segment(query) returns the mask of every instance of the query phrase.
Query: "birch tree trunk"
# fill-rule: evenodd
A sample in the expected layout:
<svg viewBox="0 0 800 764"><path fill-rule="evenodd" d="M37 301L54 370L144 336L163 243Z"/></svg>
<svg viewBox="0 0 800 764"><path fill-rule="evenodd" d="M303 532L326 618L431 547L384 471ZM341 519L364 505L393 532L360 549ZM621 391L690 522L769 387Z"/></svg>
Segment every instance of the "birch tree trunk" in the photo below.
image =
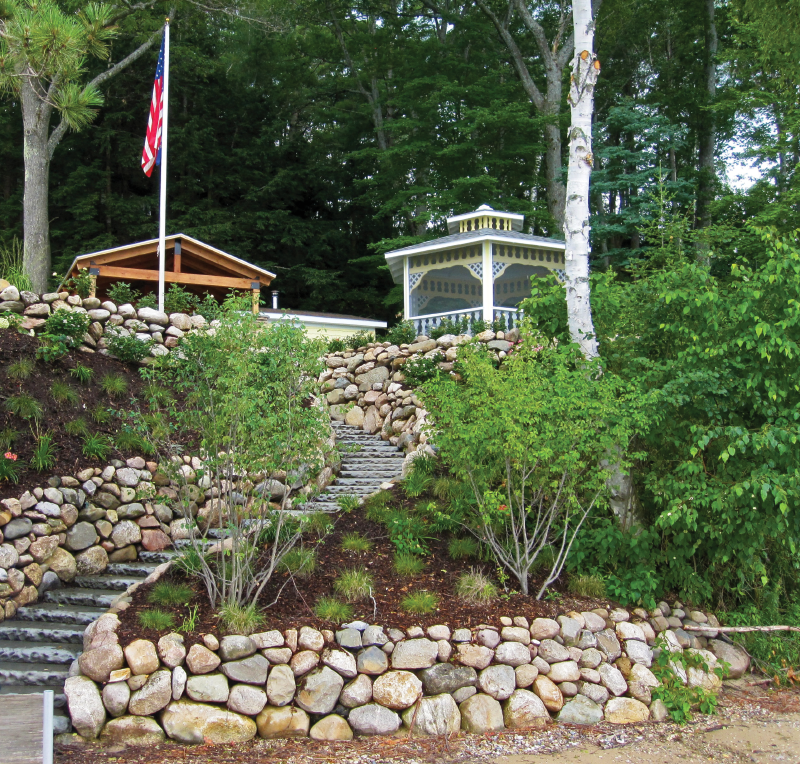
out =
<svg viewBox="0 0 800 764"><path fill-rule="evenodd" d="M600 70L600 63L593 50L594 24L591 0L573 0L574 48L575 54L571 64L571 76L568 100L571 108L571 124L569 134L569 159L564 226L566 245L565 263L568 322L571 337L580 347L586 360L598 358L598 348L591 311L589 278L590 226L589 188L593 162L592 141L593 94ZM623 529L628 530L641 524L641 508L638 502L631 477L620 469L619 454L611 454L601 465L612 473L607 483L609 502Z"/></svg>

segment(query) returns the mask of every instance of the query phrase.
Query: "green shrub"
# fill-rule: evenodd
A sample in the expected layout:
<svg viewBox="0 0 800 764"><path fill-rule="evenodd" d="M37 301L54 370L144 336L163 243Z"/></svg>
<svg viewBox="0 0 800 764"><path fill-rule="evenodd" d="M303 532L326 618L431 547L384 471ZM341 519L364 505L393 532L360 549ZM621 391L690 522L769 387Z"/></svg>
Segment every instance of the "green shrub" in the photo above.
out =
<svg viewBox="0 0 800 764"><path fill-rule="evenodd" d="M8 366L6 372L9 378L18 381L23 381L29 378L32 374L35 368L35 364L33 360L29 358L22 358L18 361L13 363Z"/></svg>
<svg viewBox="0 0 800 764"><path fill-rule="evenodd" d="M138 615L139 624L144 629L151 629L159 631L170 631L174 629L175 625L174 617L170 613L154 608L141 611Z"/></svg>
<svg viewBox="0 0 800 764"><path fill-rule="evenodd" d="M154 344L154 339L144 340L139 339L133 334L127 335L117 332L109 332L107 336L107 342L110 353L116 357L122 362L132 364L138 363L148 356Z"/></svg>
<svg viewBox="0 0 800 764"><path fill-rule="evenodd" d="M388 504L392 498L391 492L387 491L382 491L367 497L364 501L365 517L372 522L380 523L384 523L386 519L388 511Z"/></svg>
<svg viewBox="0 0 800 764"><path fill-rule="evenodd" d="M479 546L476 540L471 537L466 537L462 538L455 538L450 541L448 545L448 554L452 560L459 560L477 556L479 552Z"/></svg>
<svg viewBox="0 0 800 764"><path fill-rule="evenodd" d="M147 308L158 309L158 301L157 297L152 291L141 296L138 300L137 304L138 308Z"/></svg>
<svg viewBox="0 0 800 764"><path fill-rule="evenodd" d="M314 607L314 614L321 619L337 624L337 625L349 621L353 618L353 609L350 605L332 597L323 597L318 600Z"/></svg>
<svg viewBox="0 0 800 764"><path fill-rule="evenodd" d="M341 352L347 349L347 347L343 339L335 338L329 341L327 345L327 352L330 353Z"/></svg>
<svg viewBox="0 0 800 764"><path fill-rule="evenodd" d="M128 392L128 385L127 381L122 375L115 373L106 373L100 381L100 385L104 392L113 398L121 398Z"/></svg>
<svg viewBox="0 0 800 764"><path fill-rule="evenodd" d="M393 567L395 572L402 577L407 578L418 576L424 571L425 565L424 560L417 555L406 553L396 553L394 557Z"/></svg>
<svg viewBox="0 0 800 764"><path fill-rule="evenodd" d="M66 404L72 406L77 406L80 402L80 397L75 389L67 383L60 380L55 380L51 383L50 394L57 403Z"/></svg>
<svg viewBox="0 0 800 764"><path fill-rule="evenodd" d="M411 498L418 498L432 486L434 480L430 476L419 470L412 470L402 482L402 487L405 494ZM422 461L419 457L416 461Z"/></svg>
<svg viewBox="0 0 800 764"><path fill-rule="evenodd" d="M264 616L260 609L253 603L246 605L239 605L228 603L222 605L219 610L219 619L226 633L246 636L256 632L262 627L265 621Z"/></svg>
<svg viewBox="0 0 800 764"><path fill-rule="evenodd" d="M152 443L128 426L124 426L116 435L114 439L115 446L120 452L127 453L134 452L141 453L148 455L155 453L155 449Z"/></svg>
<svg viewBox="0 0 800 764"><path fill-rule="evenodd" d="M91 321L88 314L60 308L45 319L43 327L43 334L48 337L58 337L65 338L68 347L77 347L87 332Z"/></svg>
<svg viewBox="0 0 800 764"><path fill-rule="evenodd" d="M415 514L400 510L394 510L387 514L385 523L390 539L394 545L397 552L416 555L423 555L427 553L427 547L426 542L430 537L429 529L423 518Z"/></svg>
<svg viewBox="0 0 800 764"><path fill-rule="evenodd" d="M94 421L99 424L105 424L112 420L114 415L113 411L107 408L101 404L97 404L91 411L91 416Z"/></svg>
<svg viewBox="0 0 800 764"><path fill-rule="evenodd" d="M13 394L6 399L6 409L11 413L23 419L30 420L37 420L41 419L44 413L42 406L36 399L26 393Z"/></svg>
<svg viewBox="0 0 800 764"><path fill-rule="evenodd" d="M491 327L482 319L474 319L470 321L469 333L474 337L474 336L483 332Z"/></svg>
<svg viewBox="0 0 800 764"><path fill-rule="evenodd" d="M336 502L341 511L347 514L356 509L360 506L361 502L360 498L358 496L345 494L337 496Z"/></svg>
<svg viewBox="0 0 800 764"><path fill-rule="evenodd" d="M203 299L199 303L196 309L196 312L204 317L209 322L219 318L221 311L221 307L215 297L209 293L206 293Z"/></svg>
<svg viewBox="0 0 800 764"><path fill-rule="evenodd" d="M374 587L372 575L363 568L350 568L342 571L337 577L334 583L334 590L348 602L356 602L370 597Z"/></svg>
<svg viewBox="0 0 800 764"><path fill-rule="evenodd" d="M325 512L314 512L302 517L302 526L304 531L314 535L318 538L326 536L333 529L333 521L330 515Z"/></svg>
<svg viewBox="0 0 800 764"><path fill-rule="evenodd" d="M316 550L302 547L295 547L285 554L281 562L281 567L288 571L293 575L300 578L308 578L315 572L317 565Z"/></svg>
<svg viewBox="0 0 800 764"><path fill-rule="evenodd" d="M33 451L30 462L31 469L40 472L50 471L55 465L56 461L56 448L53 436L49 434L43 434L38 436Z"/></svg>
<svg viewBox="0 0 800 764"><path fill-rule="evenodd" d="M569 577L568 588L570 592L579 596L596 599L606 597L606 588L605 581L599 575L583 574L576 574Z"/></svg>
<svg viewBox="0 0 800 764"><path fill-rule="evenodd" d="M344 343L345 347L354 350L367 345L375 340L374 333L368 330L362 330L345 338Z"/></svg>
<svg viewBox="0 0 800 764"><path fill-rule="evenodd" d="M138 299L140 292L127 283L121 281L113 283L108 289L107 294L109 299L118 305L132 304Z"/></svg>
<svg viewBox="0 0 800 764"><path fill-rule="evenodd" d="M94 370L77 362L74 368L70 369L71 376L83 384L88 384L91 380L93 375L93 371Z"/></svg>
<svg viewBox="0 0 800 764"><path fill-rule="evenodd" d="M415 387L438 378L442 373L438 366L438 362L437 358L428 358L424 356L416 356L404 364L400 369L405 379L405 383L411 386Z"/></svg>
<svg viewBox="0 0 800 764"><path fill-rule="evenodd" d="M85 436L89 434L89 429L88 424L83 417L79 417L65 423L64 428L66 433L71 436Z"/></svg>
<svg viewBox="0 0 800 764"><path fill-rule="evenodd" d="M193 588L187 584L177 583L166 581L159 581L153 587L148 594L147 598L149 603L161 606L172 607L186 604L191 600L195 593Z"/></svg>
<svg viewBox="0 0 800 764"><path fill-rule="evenodd" d="M66 281L65 285L83 299L89 298L92 290L92 279L88 268L79 269L78 275L71 278Z"/></svg>
<svg viewBox="0 0 800 764"><path fill-rule="evenodd" d="M197 549L191 546L188 546L178 552L173 561L173 565L176 570L190 577L198 575L203 567L203 557ZM193 523L192 527L196 527Z"/></svg>
<svg viewBox="0 0 800 764"><path fill-rule="evenodd" d="M18 456L9 450L0 455L0 482L10 481L8 482L18 483L19 477L19 469L21 465L18 461Z"/></svg>
<svg viewBox="0 0 800 764"><path fill-rule="evenodd" d="M412 321L403 321L388 329L384 339L393 345L412 344L415 340L417 335L416 330Z"/></svg>
<svg viewBox="0 0 800 764"><path fill-rule="evenodd" d="M426 615L435 611L438 607L439 599L437 595L428 591L419 591L410 593L401 599L401 608L407 612L414 615Z"/></svg>
<svg viewBox="0 0 800 764"><path fill-rule="evenodd" d="M437 339L446 335L459 335L467 333L469 328L469 318L465 316L461 318L446 318L441 321L439 325L430 330L429 335L432 339Z"/></svg>
<svg viewBox="0 0 800 764"><path fill-rule="evenodd" d="M370 551L373 545L372 541L363 536L357 532L351 532L344 535L342 538L341 546L343 550L361 553L366 553Z"/></svg>
<svg viewBox="0 0 800 764"><path fill-rule="evenodd" d="M176 283L172 283L164 296L164 309L167 314L176 313L184 313L189 314L193 312L199 303L197 296L191 293Z"/></svg>
<svg viewBox="0 0 800 764"><path fill-rule="evenodd" d="M83 439L82 452L87 458L96 459L102 461L106 459L111 449L111 444L107 435L97 433L85 436Z"/></svg>
<svg viewBox="0 0 800 764"><path fill-rule="evenodd" d="M470 570L461 574L456 583L455 590L458 597L472 604L487 604L496 599L499 593L498 588L485 573L478 569L474 568L470 568Z"/></svg>

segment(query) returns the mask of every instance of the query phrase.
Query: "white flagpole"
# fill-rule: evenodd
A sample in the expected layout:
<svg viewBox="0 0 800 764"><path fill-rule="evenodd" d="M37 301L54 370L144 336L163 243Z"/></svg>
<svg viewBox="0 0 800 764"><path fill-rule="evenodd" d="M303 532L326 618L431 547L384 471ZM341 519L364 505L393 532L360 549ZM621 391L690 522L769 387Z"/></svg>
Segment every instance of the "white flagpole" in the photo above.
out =
<svg viewBox="0 0 800 764"><path fill-rule="evenodd" d="M167 188L166 189L167 171L168 99L169 89L169 63L170 47L169 20L167 17L164 32L164 74L162 118L160 177L160 210L159 233L159 269L158 292L158 310L164 312L165 276L165 258L166 214Z"/></svg>

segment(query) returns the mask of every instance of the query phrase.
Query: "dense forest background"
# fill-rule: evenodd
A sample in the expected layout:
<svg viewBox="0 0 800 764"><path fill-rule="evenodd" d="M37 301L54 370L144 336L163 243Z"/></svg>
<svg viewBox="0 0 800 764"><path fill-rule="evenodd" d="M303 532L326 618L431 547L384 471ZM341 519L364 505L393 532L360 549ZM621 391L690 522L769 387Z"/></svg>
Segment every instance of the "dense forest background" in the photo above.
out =
<svg viewBox="0 0 800 764"><path fill-rule="evenodd" d="M416 0L367 2L262 0L246 10L189 2L176 3L172 39L168 232L187 233L277 272L283 306L395 318L401 302L381 256L387 249L445 233L444 217L486 204L525 213L529 232L561 238L560 227L548 205L546 156L554 125L560 138L561 178L566 180L567 87L553 110L538 108L520 76L519 60L542 93L556 76L567 83L569 66L554 74L513 1ZM745 222L764 222L786 231L797 226L796 4L754 0L604 0L598 14L596 45L603 67L596 93L595 168L592 181L593 268L624 271L631 258L647 253L646 225L665 210L683 215L696 234L694 247L714 255L712 270L722 271L748 248ZM158 45L102 88L106 99L92 125L66 136L52 158L50 213L54 268L61 273L76 254L157 236L158 178L143 175L140 160ZM23 177L22 124L18 102L0 100L0 245L21 236ZM158 5L127 17L112 47L111 63L127 54L158 28L169 9ZM527 4L554 51L565 39L558 26L568 5L544 0ZM737 190L730 169L746 168L757 180L745 190ZM504 22L518 49L518 62L491 18ZM89 75L109 63L87 58Z"/></svg>

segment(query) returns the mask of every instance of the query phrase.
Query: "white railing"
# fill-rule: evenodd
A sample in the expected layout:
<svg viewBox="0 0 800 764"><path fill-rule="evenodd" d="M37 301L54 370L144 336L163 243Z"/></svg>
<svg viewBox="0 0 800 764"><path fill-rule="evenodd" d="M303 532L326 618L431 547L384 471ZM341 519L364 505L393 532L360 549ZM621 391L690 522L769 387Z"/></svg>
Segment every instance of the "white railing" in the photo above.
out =
<svg viewBox="0 0 800 764"><path fill-rule="evenodd" d="M462 310L445 312L414 317L410 319L413 323L418 335L429 335L430 331L440 325L443 321L448 320L454 323L466 321L465 333L471 333L470 325L475 321L483 320L483 308L478 308ZM500 307L493 307L493 320L504 322L505 328L509 329L519 324L522 319L522 311L516 308Z"/></svg>

